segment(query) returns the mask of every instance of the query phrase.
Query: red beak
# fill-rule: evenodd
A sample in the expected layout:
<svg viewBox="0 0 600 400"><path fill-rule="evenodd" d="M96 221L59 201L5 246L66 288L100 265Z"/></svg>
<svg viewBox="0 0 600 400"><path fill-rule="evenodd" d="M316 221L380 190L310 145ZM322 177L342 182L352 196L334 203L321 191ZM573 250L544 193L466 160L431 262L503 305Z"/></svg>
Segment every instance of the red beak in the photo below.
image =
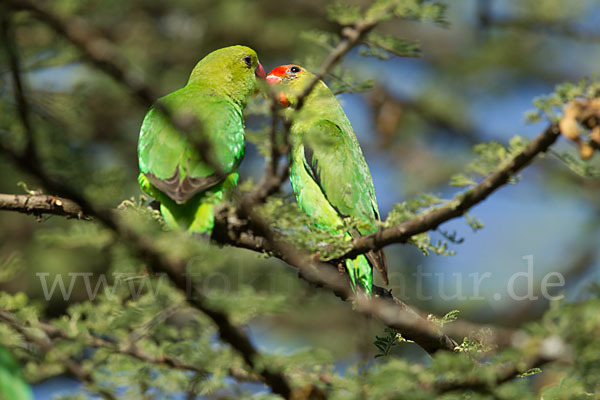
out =
<svg viewBox="0 0 600 400"><path fill-rule="evenodd" d="M267 84L268 83L271 85L277 84L277 83L281 82L282 79L276 75L270 74L266 77Z"/></svg>
<svg viewBox="0 0 600 400"><path fill-rule="evenodd" d="M266 75L265 71L263 67L259 62L255 70L255 74L258 78L265 79Z"/></svg>
<svg viewBox="0 0 600 400"><path fill-rule="evenodd" d="M273 85L281 82L283 77L285 77L287 69L288 69L289 65L282 65L271 70L266 79L269 84Z"/></svg>

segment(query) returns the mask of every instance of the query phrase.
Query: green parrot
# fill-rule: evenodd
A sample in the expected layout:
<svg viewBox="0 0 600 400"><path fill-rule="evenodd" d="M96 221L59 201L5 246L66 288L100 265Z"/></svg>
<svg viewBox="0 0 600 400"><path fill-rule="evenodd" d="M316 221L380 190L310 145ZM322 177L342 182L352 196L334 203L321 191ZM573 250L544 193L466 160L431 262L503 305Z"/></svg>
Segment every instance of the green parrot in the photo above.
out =
<svg viewBox="0 0 600 400"><path fill-rule="evenodd" d="M0 400L29 400L33 399L33 395L31 389L23 379L20 373L20 367L6 347L0 346Z"/></svg>
<svg viewBox="0 0 600 400"><path fill-rule="evenodd" d="M305 98L302 108L296 112L292 106L288 111L292 120L290 139L292 146L291 154L290 177L292 187L300 207L315 221L316 226L335 234L344 233L347 240L376 232L380 218L371 175L352 127L342 108L333 94L323 82L319 81L310 94ZM267 82L281 90L279 100L283 107L296 105L298 96L314 78L313 74L296 65L283 65L272 70L267 77ZM377 270L388 285L386 257L383 250L369 252L352 259L345 260L345 266L350 278L351 285L356 294L358 284L367 296L372 296L372 267ZM340 230L348 218L354 218L361 222L357 226L344 232Z"/></svg>
<svg viewBox="0 0 600 400"><path fill-rule="evenodd" d="M145 116L140 133L138 145L138 154L140 174L138 180L142 190L160 203L160 210L169 229L179 228L192 233L210 233L214 224L213 206L224 200L224 193L237 185L238 176L237 169L244 155L244 123L242 113L248 97L257 91L257 78L265 79L265 72L254 50L243 46L231 46L214 51L203 58L194 68L186 86L159 99L159 103L172 115L194 117L200 129L189 133L189 137L176 128L162 110L154 105ZM204 151L200 151L198 146L205 146Z"/></svg>

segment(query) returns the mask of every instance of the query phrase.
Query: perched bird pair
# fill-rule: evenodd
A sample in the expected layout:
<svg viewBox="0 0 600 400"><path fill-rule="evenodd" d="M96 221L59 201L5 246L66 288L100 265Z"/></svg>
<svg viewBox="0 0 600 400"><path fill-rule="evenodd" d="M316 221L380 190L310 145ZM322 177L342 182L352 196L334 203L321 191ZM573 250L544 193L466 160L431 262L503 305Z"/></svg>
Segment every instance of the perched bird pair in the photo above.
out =
<svg viewBox="0 0 600 400"><path fill-rule="evenodd" d="M199 62L194 69L186 86L158 100L159 106L152 107L145 117L140 134L138 149L140 171L139 182L142 189L161 203L160 209L168 227L198 233L210 232L214 224L213 206L224 200L226 191L235 187L238 179L238 168L244 153L244 125L242 112L248 97L257 91L259 78L265 78L265 73L254 50L243 46L233 46L214 51ZM333 94L321 80L317 83L300 109L296 110L299 95L314 78L313 74L296 65L286 65L275 68L266 78L268 83L275 86L280 93L279 100L292 119L291 138L292 142L290 180L299 205L314 221L315 225L334 234L344 234L347 239L376 232L380 218L371 176L358 142L349 121ZM368 297L372 294L372 268L378 269L387 285L387 267L384 252L379 250L344 261L353 289L360 287ZM189 137L178 130L164 112L164 108L195 117L203 134L191 132ZM349 217L360 221L357 228L345 229L344 224ZM198 146L204 146L202 153Z"/></svg>

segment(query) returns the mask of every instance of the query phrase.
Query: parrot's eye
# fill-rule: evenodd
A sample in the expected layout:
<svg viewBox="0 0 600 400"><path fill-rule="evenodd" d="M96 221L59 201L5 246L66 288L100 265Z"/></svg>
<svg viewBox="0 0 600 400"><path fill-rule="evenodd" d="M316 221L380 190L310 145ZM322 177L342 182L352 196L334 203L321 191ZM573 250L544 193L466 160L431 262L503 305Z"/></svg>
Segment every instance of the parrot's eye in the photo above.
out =
<svg viewBox="0 0 600 400"><path fill-rule="evenodd" d="M247 55L243 57L243 62L249 67L250 67L252 63L252 59L250 55Z"/></svg>
<svg viewBox="0 0 600 400"><path fill-rule="evenodd" d="M290 67L289 71L292 73L297 73L301 71L301 69L297 66L294 66Z"/></svg>

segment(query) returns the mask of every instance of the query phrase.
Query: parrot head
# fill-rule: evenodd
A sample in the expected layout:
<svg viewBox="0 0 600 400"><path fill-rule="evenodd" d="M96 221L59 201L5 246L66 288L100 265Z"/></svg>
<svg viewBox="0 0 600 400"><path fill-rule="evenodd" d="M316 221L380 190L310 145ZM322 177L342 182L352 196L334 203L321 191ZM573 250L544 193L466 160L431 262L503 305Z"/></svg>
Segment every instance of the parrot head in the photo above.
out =
<svg viewBox="0 0 600 400"><path fill-rule="evenodd" d="M302 89L303 85L307 84L314 75L297 65L290 64L288 65L282 65L273 69L266 77L266 81L271 85L279 87L281 90L278 97L279 102L282 107L287 107L294 103L297 95Z"/></svg>
<svg viewBox="0 0 600 400"><path fill-rule="evenodd" d="M212 52L203 58L195 67L187 84L198 84L210 87L215 90L215 92L229 96L235 101L245 103L247 96L255 92L258 88L257 81L265 79L265 71L258 59L256 52L251 48L244 46L237 45L219 49Z"/></svg>

